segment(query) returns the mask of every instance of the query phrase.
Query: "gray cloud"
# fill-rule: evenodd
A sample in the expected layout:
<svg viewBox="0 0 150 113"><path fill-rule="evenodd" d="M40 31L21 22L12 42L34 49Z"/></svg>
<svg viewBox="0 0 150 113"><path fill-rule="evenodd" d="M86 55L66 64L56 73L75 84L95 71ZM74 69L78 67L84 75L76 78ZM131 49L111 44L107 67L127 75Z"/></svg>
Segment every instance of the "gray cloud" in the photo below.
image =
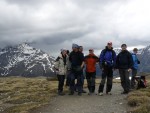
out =
<svg viewBox="0 0 150 113"><path fill-rule="evenodd" d="M149 5L150 1L146 0L143 2L140 0L104 0L43 0L28 0L30 1L22 0L0 0L0 16L1 14L0 23L0 48L12 44L18 44L27 40L27 41L32 42L35 47L40 48L52 54L58 54L58 51L63 47L71 49L72 43L77 43L84 46L85 50L87 50L92 47L97 50L104 48L104 47L108 41L112 41L114 46L119 48L122 43L127 43L128 46L146 45L150 44L150 31L149 33L150 25L150 15L149 11L150 9Z"/></svg>

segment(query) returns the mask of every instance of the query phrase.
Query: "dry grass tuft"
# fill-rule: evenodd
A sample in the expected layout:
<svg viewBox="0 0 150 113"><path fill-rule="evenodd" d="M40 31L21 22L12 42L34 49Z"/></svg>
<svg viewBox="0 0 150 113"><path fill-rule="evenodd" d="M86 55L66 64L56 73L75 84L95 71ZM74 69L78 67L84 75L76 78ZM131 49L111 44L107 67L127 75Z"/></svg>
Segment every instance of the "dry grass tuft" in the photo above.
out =
<svg viewBox="0 0 150 113"><path fill-rule="evenodd" d="M46 78L42 77L33 78L15 77L4 77L0 79L0 103L2 103L0 106L0 111L3 111L7 113L20 113L20 112L24 113L28 113L28 110L39 107L39 106L47 104L54 95L55 97L57 90L57 81L48 81Z"/></svg>
<svg viewBox="0 0 150 113"><path fill-rule="evenodd" d="M131 108L131 110L129 110L129 113L150 113L150 79L148 79L148 87L146 88L141 89L137 90L135 90L130 93L129 94L127 98L128 100L128 104Z"/></svg>

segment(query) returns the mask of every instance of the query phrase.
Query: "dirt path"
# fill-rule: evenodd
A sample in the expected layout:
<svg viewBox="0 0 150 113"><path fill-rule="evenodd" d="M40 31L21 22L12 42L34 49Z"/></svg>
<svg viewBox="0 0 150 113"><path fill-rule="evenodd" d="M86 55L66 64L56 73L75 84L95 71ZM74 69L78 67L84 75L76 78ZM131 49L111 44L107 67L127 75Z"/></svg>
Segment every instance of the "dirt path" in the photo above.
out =
<svg viewBox="0 0 150 113"><path fill-rule="evenodd" d="M126 99L127 95L121 95L122 89L120 85L120 84L115 83L113 86L112 93L112 95L108 95L104 94L103 96L93 95L88 95L87 93L82 95L83 96L78 96L75 92L75 95L71 96L66 94L65 96L57 96L53 98L49 105L43 107L36 110L31 113L126 113L127 106L127 102ZM98 89L98 86L97 87ZM97 92L97 89L96 90Z"/></svg>

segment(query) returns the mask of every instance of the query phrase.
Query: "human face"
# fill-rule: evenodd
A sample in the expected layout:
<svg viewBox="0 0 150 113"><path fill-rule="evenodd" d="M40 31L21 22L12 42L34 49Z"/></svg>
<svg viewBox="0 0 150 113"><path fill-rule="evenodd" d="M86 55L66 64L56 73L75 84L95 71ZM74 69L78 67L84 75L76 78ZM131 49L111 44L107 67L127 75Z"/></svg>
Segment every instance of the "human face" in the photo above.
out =
<svg viewBox="0 0 150 113"><path fill-rule="evenodd" d="M95 52L93 50L89 50L89 54L93 54Z"/></svg>
<svg viewBox="0 0 150 113"><path fill-rule="evenodd" d="M136 53L134 54L137 54L138 51L136 50L132 52Z"/></svg>
<svg viewBox="0 0 150 113"><path fill-rule="evenodd" d="M79 50L81 52L83 52L83 47L80 47Z"/></svg>
<svg viewBox="0 0 150 113"><path fill-rule="evenodd" d="M65 50L61 52L63 53L62 54L65 56L67 53L67 51Z"/></svg>
<svg viewBox="0 0 150 113"><path fill-rule="evenodd" d="M127 49L127 45L126 47L125 45L121 47L123 49L121 50L126 50Z"/></svg>
<svg viewBox="0 0 150 113"><path fill-rule="evenodd" d="M78 48L74 48L73 50L74 52L78 52L80 50Z"/></svg>
<svg viewBox="0 0 150 113"><path fill-rule="evenodd" d="M108 49L111 49L112 48L112 44L107 44Z"/></svg>

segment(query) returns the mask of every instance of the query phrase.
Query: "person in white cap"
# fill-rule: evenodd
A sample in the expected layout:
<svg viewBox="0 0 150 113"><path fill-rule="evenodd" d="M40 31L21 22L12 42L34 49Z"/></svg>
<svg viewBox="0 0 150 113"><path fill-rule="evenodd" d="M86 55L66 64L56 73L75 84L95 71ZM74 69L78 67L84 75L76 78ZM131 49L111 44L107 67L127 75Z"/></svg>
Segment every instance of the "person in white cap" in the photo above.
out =
<svg viewBox="0 0 150 113"><path fill-rule="evenodd" d="M57 72L58 82L58 95L62 95L60 96L65 95L63 91L63 89L66 73L67 75L67 65L69 61L69 58L67 54L67 50L65 49L61 49L61 53L57 58L55 62L55 65L54 66Z"/></svg>

